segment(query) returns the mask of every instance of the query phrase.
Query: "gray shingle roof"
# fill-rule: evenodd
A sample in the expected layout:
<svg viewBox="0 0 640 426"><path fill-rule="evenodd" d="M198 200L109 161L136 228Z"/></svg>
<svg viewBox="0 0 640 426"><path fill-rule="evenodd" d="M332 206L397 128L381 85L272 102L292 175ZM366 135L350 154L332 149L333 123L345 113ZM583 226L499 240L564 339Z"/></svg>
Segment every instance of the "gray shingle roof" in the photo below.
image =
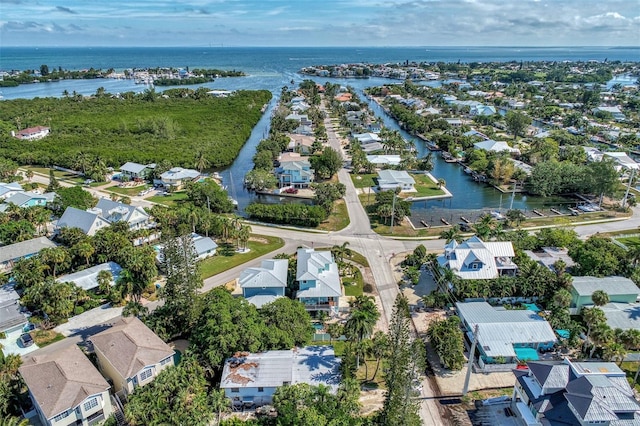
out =
<svg viewBox="0 0 640 426"><path fill-rule="evenodd" d="M122 377L127 378L131 377L146 366L153 365L174 354L173 350L149 328L136 317L122 318L121 322L106 330L91 337L91 341L96 349L100 350Z"/></svg>
<svg viewBox="0 0 640 426"><path fill-rule="evenodd" d="M89 396L97 394L109 389L109 385L96 368L74 343L65 348L52 352L46 352L36 351L23 359L23 364L19 370L31 393L40 407L45 417L50 418L69 409L77 406Z"/></svg>
<svg viewBox="0 0 640 426"><path fill-rule="evenodd" d="M33 255L37 253L44 248L49 248L56 247L56 245L46 237L39 237L33 239L0 247L0 263L21 258L26 256Z"/></svg>

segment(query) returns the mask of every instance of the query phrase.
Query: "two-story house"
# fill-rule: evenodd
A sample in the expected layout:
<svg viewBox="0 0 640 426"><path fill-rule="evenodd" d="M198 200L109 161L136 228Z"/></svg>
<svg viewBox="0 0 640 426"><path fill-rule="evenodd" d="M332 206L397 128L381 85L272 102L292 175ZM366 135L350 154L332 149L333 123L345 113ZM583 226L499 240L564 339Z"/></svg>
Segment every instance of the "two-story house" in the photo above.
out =
<svg viewBox="0 0 640 426"><path fill-rule="evenodd" d="M75 344L70 344L64 348L54 351L47 349L34 352L25 357L19 371L28 389L40 422L40 424L54 426L81 425L87 426L100 423L110 416L113 411L109 394L110 386L100 373L91 362Z"/></svg>
<svg viewBox="0 0 640 426"><path fill-rule="evenodd" d="M266 304L271 302L280 297L284 297L287 284L288 266L288 260L284 259L269 259L261 261L261 267L253 267L245 269L241 274L239 278L239 284L242 289L244 296L248 302L259 308Z"/></svg>
<svg viewBox="0 0 640 426"><path fill-rule="evenodd" d="M484 242L476 236L474 236L458 244L455 240L445 245L445 252L437 258L440 267L449 269L457 276L463 279L492 279L504 275L515 275L518 267L513 261L515 253L511 242Z"/></svg>
<svg viewBox="0 0 640 426"><path fill-rule="evenodd" d="M308 157L303 157L296 153L288 153L280 155L279 159L279 165L275 170L275 174L281 188L285 187L304 188L308 187L313 180L314 176L314 171L311 167Z"/></svg>
<svg viewBox="0 0 640 426"><path fill-rule="evenodd" d="M96 212L81 210L74 207L67 207L63 214L56 223L56 228L58 229L67 227L72 228L78 228L83 231L86 235L93 236L99 230L109 226L110 222Z"/></svg>
<svg viewBox="0 0 640 426"><path fill-rule="evenodd" d="M572 362L566 357L563 361L539 361L527 363L528 370L515 370L516 382L512 396L511 407L519 424L530 426L580 425L615 426L640 424L640 403L636 400L624 372L613 362Z"/></svg>
<svg viewBox="0 0 640 426"><path fill-rule="evenodd" d="M129 205L124 203L116 202L106 198L101 198L95 207L88 210L97 214L111 223L120 222L126 222L131 230L146 228L151 226L150 216L142 207Z"/></svg>
<svg viewBox="0 0 640 426"><path fill-rule="evenodd" d="M321 311L337 312L339 305L339 300L342 295L342 289L337 265L330 251L316 251L311 248L299 248L297 252L297 264L296 279L299 285L299 289L296 294L296 299L303 303L308 311L314 312Z"/></svg>
<svg viewBox="0 0 640 426"><path fill-rule="evenodd" d="M186 169L179 167L175 167L164 173L160 174L159 185L166 187L173 187L179 189L188 182L193 181L200 176L200 172L196 170L190 169Z"/></svg>
<svg viewBox="0 0 640 426"><path fill-rule="evenodd" d="M130 180L140 179L144 180L148 179L155 168L157 164L151 164L145 165L133 162L128 162L123 165L119 169L122 176Z"/></svg>
<svg viewBox="0 0 640 426"><path fill-rule="evenodd" d="M174 365L174 351L150 329L136 317L123 317L121 321L110 328L90 338L96 353L99 367L103 374L113 382L114 392L129 395L138 387L150 383L163 370Z"/></svg>

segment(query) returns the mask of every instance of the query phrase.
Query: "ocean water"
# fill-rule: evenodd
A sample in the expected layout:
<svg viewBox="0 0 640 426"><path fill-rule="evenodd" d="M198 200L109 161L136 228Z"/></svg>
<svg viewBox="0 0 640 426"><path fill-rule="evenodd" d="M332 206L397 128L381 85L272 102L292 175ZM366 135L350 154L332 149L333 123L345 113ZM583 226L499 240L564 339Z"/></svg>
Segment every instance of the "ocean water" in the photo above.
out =
<svg viewBox="0 0 640 426"><path fill-rule="evenodd" d="M242 187L243 175L253 167L252 160L256 145L268 133L270 113L283 86L294 86L307 77L297 73L304 66L365 62L378 63L413 61L475 62L504 61L566 61L611 60L640 61L640 48L576 47L541 48L533 47L434 47L388 48L206 48L16 48L0 47L0 70L25 69L39 69L41 64L73 70L89 68L118 70L137 67L203 67L242 70L248 77L219 79L201 86L218 89L266 89L274 92L274 98L233 164L220 172L231 195L239 201L240 212L257 197ZM448 200L414 203L412 210L414 216L437 224L442 216L451 221L465 209L496 209L513 207L525 210L547 208L549 203L558 208L568 200L554 200L516 195L512 201L509 194L501 194L491 187L475 183L456 165L446 163L436 156L434 176L445 179L454 197ZM130 80L97 79L93 80L67 80L59 82L31 84L12 88L0 88L3 99L61 96L64 90L87 95L94 93L101 86L111 93L130 91L139 92L147 88ZM364 88L388 83L386 79L372 78L367 80L345 79L331 79L332 82L353 86L361 95ZM372 104L373 111L383 118L388 127L398 129L397 123L385 114L382 109ZM261 197L263 202L286 202L278 197ZM426 155L426 149L421 141L415 141L420 155ZM623 75L616 82L631 83L636 79ZM328 78L313 78L323 84ZM412 137L402 131L406 139Z"/></svg>

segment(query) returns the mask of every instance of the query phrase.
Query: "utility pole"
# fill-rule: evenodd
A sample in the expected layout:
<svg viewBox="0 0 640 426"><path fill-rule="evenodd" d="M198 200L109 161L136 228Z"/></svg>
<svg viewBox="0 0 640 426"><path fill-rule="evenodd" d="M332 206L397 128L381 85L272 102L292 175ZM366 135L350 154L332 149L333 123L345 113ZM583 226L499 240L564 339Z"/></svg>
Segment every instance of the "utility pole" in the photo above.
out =
<svg viewBox="0 0 640 426"><path fill-rule="evenodd" d="M396 194L394 190L394 194L392 203L392 207L391 224L391 233L393 232L394 220L395 214L395 210Z"/></svg>
<svg viewBox="0 0 640 426"><path fill-rule="evenodd" d="M469 354L469 358L467 368L467 372L465 378L464 386L462 391L462 395L465 396L467 395L470 379L473 364L475 355L475 352L478 340L479 328L478 324L476 324L474 330L474 337L471 348Z"/></svg>

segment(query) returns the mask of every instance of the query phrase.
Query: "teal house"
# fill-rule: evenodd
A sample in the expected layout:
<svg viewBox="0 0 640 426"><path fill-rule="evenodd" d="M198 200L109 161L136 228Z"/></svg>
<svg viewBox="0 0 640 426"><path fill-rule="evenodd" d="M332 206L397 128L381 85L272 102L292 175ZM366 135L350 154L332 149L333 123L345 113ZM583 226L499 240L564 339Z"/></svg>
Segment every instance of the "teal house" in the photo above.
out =
<svg viewBox="0 0 640 426"><path fill-rule="evenodd" d="M617 276L599 278L595 277L586 276L584 277L573 277L572 285L570 290L572 297L570 308L572 314L578 314L583 306L593 306L592 294L596 291L600 290L607 293L611 303L615 303L630 304L636 302L640 293L640 288L630 279Z"/></svg>

